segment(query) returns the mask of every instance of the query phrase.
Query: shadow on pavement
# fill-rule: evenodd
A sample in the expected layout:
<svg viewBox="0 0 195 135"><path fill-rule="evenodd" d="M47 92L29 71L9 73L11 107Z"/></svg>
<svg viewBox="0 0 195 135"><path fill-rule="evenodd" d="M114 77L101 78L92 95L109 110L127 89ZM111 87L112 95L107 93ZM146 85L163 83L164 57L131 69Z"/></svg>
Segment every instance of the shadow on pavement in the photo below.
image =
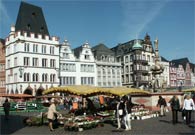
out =
<svg viewBox="0 0 195 135"><path fill-rule="evenodd" d="M172 124L172 121L164 120L159 120L159 122L162 122Z"/></svg>
<svg viewBox="0 0 195 135"><path fill-rule="evenodd" d="M4 115L0 115L0 126L1 124L0 131L0 135L8 135L13 133L16 132L16 131L21 129L25 127L25 125L23 123L24 118L26 118L26 116L15 115L11 115L10 114L9 119L5 119Z"/></svg>
<svg viewBox="0 0 195 135"><path fill-rule="evenodd" d="M121 130L114 129L116 130L112 130L112 132L124 132L124 130L119 129Z"/></svg>

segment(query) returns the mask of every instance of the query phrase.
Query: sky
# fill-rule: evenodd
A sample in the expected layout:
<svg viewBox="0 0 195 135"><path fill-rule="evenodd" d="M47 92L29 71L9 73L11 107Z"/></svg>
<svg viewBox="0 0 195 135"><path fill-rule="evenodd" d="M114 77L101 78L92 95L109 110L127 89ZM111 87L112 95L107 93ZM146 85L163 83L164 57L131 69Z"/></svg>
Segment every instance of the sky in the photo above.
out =
<svg viewBox="0 0 195 135"><path fill-rule="evenodd" d="M103 43L110 48L114 47L118 44L127 42L134 39L144 39L147 32L150 35L152 42L158 37L159 43L159 54L169 60L177 59L186 57L193 63L195 63L195 0L22 0L24 1L42 8L51 37L52 36L59 36L61 44L65 38L67 39L71 45L72 50L88 41L92 48L94 46ZM16 23L16 20L21 0L0 0L0 38L6 38L10 31L10 26Z"/></svg>

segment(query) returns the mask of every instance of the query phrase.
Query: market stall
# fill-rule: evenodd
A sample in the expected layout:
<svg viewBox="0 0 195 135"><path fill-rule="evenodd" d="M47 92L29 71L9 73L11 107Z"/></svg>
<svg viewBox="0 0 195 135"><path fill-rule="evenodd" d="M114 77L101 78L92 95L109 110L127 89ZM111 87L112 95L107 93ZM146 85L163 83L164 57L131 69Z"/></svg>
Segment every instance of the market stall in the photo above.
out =
<svg viewBox="0 0 195 135"><path fill-rule="evenodd" d="M57 87L53 87L42 92L44 93L41 94L45 95L60 92L58 93L63 93L80 96L83 98L83 107L86 107L85 102L87 100L91 100L87 98L90 97L98 95L101 95L100 98L100 103L103 100L101 96L104 95L110 96L113 97L121 97L125 95L134 94L138 95L139 94L150 94L148 93L150 92L139 89L122 87L108 88L103 88L99 87L89 86L77 85L79 86L73 86ZM115 111L113 110L101 110L96 113L90 114L86 114L85 112L78 116L74 115L71 117L67 119L64 119L64 126L65 130L73 130L80 131L98 126L98 125L102 125L104 122L109 121L114 121L115 119Z"/></svg>

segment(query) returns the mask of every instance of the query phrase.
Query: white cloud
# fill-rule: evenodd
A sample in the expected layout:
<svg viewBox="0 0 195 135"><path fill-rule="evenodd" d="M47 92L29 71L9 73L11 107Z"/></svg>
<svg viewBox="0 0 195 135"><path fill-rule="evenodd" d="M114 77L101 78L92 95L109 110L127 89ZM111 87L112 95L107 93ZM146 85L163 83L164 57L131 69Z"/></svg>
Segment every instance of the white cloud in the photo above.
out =
<svg viewBox="0 0 195 135"><path fill-rule="evenodd" d="M121 32L121 36L131 38L138 38L141 33L154 18L156 18L161 11L162 9L165 5L167 1L146 1L141 0L137 1L122 1L121 4L123 15L122 26L123 28Z"/></svg>

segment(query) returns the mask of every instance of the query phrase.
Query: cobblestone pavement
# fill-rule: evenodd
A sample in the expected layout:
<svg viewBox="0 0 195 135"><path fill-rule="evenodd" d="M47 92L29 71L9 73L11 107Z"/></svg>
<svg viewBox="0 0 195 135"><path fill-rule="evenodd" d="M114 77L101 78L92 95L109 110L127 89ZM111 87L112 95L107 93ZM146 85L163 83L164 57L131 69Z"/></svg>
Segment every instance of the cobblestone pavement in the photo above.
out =
<svg viewBox="0 0 195 135"><path fill-rule="evenodd" d="M0 134L2 135L6 134L13 135L91 135L95 134L104 135L110 134L115 135L122 135L126 134L131 135L179 135L195 135L195 112L192 113L192 122L189 126L185 125L184 121L181 118L181 113L179 113L179 123L175 125L173 125L171 119L172 119L171 114L171 112L168 112L165 117L161 117L153 118L142 120L133 120L132 123L132 130L130 131L126 131L122 129L118 130L113 126L109 124L104 124L104 126L103 127L99 127L92 129L86 130L81 132L69 131L65 131L63 127L60 127L55 130L56 131L50 132L47 126L31 126L31 127L23 125L23 119L27 116L30 114L23 115L19 115L11 116L9 120L5 120L3 115L1 115L1 130Z"/></svg>

